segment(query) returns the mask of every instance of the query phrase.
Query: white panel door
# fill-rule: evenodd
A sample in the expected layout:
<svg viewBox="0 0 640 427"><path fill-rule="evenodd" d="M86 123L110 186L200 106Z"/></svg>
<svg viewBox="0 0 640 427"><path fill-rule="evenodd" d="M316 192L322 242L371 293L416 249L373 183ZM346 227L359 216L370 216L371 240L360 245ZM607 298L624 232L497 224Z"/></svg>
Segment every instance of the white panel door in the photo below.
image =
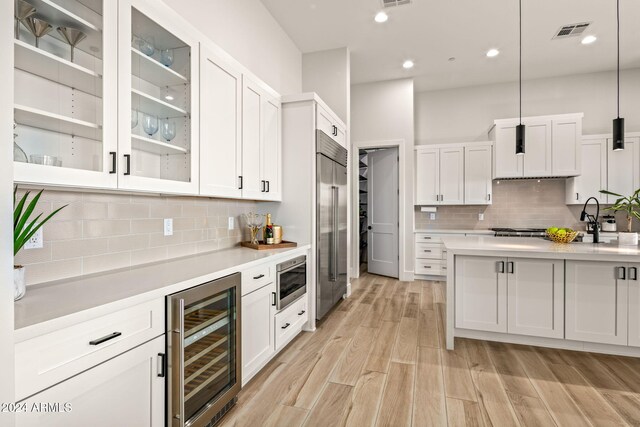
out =
<svg viewBox="0 0 640 427"><path fill-rule="evenodd" d="M280 101L276 99L270 99L265 96L262 106L262 132L263 138L261 146L261 160L262 180L266 181L265 199L279 202L282 198L282 179L280 175L281 167L280 107Z"/></svg>
<svg viewBox="0 0 640 427"><path fill-rule="evenodd" d="M464 204L481 205L492 204L492 149L491 145L470 145L465 147L464 186L465 195L464 200Z"/></svg>
<svg viewBox="0 0 640 427"><path fill-rule="evenodd" d="M266 184L261 177L261 143L263 130L261 125L262 95L260 88L257 84L245 76L243 76L242 113L242 167L243 185L242 194L243 198L258 200L264 198L264 193L266 189Z"/></svg>
<svg viewBox="0 0 640 427"><path fill-rule="evenodd" d="M552 157L551 161L552 167L552 174L555 176L576 176L580 174L581 170L581 152L582 122L581 118L576 117L571 119L554 119L552 122Z"/></svg>
<svg viewBox="0 0 640 427"><path fill-rule="evenodd" d="M275 316L274 295L276 291L275 281L253 292L243 296L241 301L242 305L242 382L243 386L263 367L275 351L274 314Z"/></svg>
<svg viewBox="0 0 640 427"><path fill-rule="evenodd" d="M455 327L459 328L495 332L507 332L507 288L506 259L493 257L465 256L458 256L455 262Z"/></svg>
<svg viewBox="0 0 640 427"><path fill-rule="evenodd" d="M242 109L242 75L229 64L223 61L208 49L201 45L201 93L200 184L200 194L209 196L237 198L241 198L242 174L242 129L241 125Z"/></svg>
<svg viewBox="0 0 640 427"><path fill-rule="evenodd" d="M629 329L629 338L628 345L633 346L640 347L640 281L638 277L638 271L640 268L640 264L630 264L628 269L629 281L629 323L628 321Z"/></svg>
<svg viewBox="0 0 640 427"><path fill-rule="evenodd" d="M122 426L156 427L164 425L165 412L164 408L165 378L161 376L163 369L160 356L165 350L165 335L150 341L39 393L26 400L29 407L34 403L67 403L71 405L70 412L31 412L16 416L16 427L58 427L81 426L103 427Z"/></svg>
<svg viewBox="0 0 640 427"><path fill-rule="evenodd" d="M316 105L317 110L316 111L316 128L322 131L331 137L335 139L333 124L333 120L330 114L324 109L320 106Z"/></svg>
<svg viewBox="0 0 640 427"><path fill-rule="evenodd" d="M512 122L507 124L497 124L495 131L494 160L494 178L515 178L523 176L523 169L524 161L523 156L517 156L515 152L516 130L517 122Z"/></svg>
<svg viewBox="0 0 640 427"><path fill-rule="evenodd" d="M450 148L440 148L440 175L439 179L440 183L440 204L451 205L464 204L464 147L452 147Z"/></svg>
<svg viewBox="0 0 640 427"><path fill-rule="evenodd" d="M612 151L612 138L607 138L608 162L608 169L607 190L627 196L632 194L636 189L640 188L640 137L625 137L625 149L620 151ZM615 203L616 196L608 196L608 203Z"/></svg>
<svg viewBox="0 0 640 427"><path fill-rule="evenodd" d="M415 205L432 205L439 204L440 183L439 156L440 149L433 149L421 148L416 151L416 163L415 167L416 185L416 196Z"/></svg>
<svg viewBox="0 0 640 427"><path fill-rule="evenodd" d="M628 283L625 264L609 262L566 261L566 298L565 302L566 310L566 339L608 344L627 345Z"/></svg>
<svg viewBox="0 0 640 427"><path fill-rule="evenodd" d="M525 144L524 167L524 177L535 177L548 176L552 175L552 167L551 163L552 159L552 129L551 120L530 120L525 123Z"/></svg>
<svg viewBox="0 0 640 427"><path fill-rule="evenodd" d="M597 139L586 139L582 141L581 148L581 175L576 177L567 179L566 190L566 204L584 204L589 197L596 197L602 205L607 202L607 196L600 193L600 190L607 188L607 142L606 138L601 138Z"/></svg>
<svg viewBox="0 0 640 427"><path fill-rule="evenodd" d="M564 338L564 262L551 260L518 258L509 258L507 263L508 299L508 333L553 338Z"/></svg>
<svg viewBox="0 0 640 427"><path fill-rule="evenodd" d="M368 178L367 182L368 212L368 234L367 238L368 256L367 260L368 272L375 274L398 278L399 274L399 215L398 190L399 186L398 169L398 148L389 148L381 150L373 151L368 153Z"/></svg>

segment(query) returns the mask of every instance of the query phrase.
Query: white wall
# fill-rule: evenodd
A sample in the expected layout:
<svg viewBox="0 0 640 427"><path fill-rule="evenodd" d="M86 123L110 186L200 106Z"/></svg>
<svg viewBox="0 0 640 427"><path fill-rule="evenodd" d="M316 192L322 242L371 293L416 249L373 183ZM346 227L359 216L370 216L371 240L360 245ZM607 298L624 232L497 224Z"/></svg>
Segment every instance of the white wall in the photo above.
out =
<svg viewBox="0 0 640 427"><path fill-rule="evenodd" d="M6 143L0 144L0 214L0 249L0 343L0 402L10 403L14 401L14 358L13 335L14 324L13 281L13 231L11 227L13 207L12 191L13 173L13 149L12 144L7 142L13 140L12 120L7 119L12 117L13 89L13 54L5 55L4 59L0 64L0 90L3 95L0 101L0 131L1 139ZM0 51L7 52L13 52L13 2L4 1L0 9ZM13 415L2 412L0 416L0 426L13 426Z"/></svg>
<svg viewBox="0 0 640 427"><path fill-rule="evenodd" d="M339 117L349 127L350 99L350 53L347 47L303 54L302 59L302 92L316 92Z"/></svg>
<svg viewBox="0 0 640 427"><path fill-rule="evenodd" d="M416 126L416 144L479 141L487 139L487 131L495 119L517 117L518 113L518 84L514 82L417 93L415 114ZM526 81L523 84L523 116L584 112L583 134L611 133L612 120L616 115L616 72L603 72ZM640 119L638 103L640 99L640 69L622 71L621 76L621 116L625 118L626 131L640 131Z"/></svg>
<svg viewBox="0 0 640 427"><path fill-rule="evenodd" d="M401 209L401 214L404 219L404 230L399 230L405 237L405 259L401 261L401 276L404 268L405 277L411 277L413 270L414 251L413 246L413 224L414 220L413 205L414 180L413 176L414 154L414 89L412 78L355 85L351 86L351 140L354 145L369 141L388 141L402 139L405 143L405 153L404 176L406 199ZM353 264L355 269L359 264Z"/></svg>
<svg viewBox="0 0 640 427"><path fill-rule="evenodd" d="M260 0L234 0L230 1L210 0L163 0L214 42L282 95L300 92L302 87L301 76L301 52L264 6Z"/></svg>

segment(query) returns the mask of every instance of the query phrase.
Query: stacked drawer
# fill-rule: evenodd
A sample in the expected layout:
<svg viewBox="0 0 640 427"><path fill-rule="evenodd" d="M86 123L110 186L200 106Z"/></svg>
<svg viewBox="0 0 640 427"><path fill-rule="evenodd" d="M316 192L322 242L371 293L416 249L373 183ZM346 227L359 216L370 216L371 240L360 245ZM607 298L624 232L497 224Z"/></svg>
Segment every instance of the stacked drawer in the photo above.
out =
<svg viewBox="0 0 640 427"><path fill-rule="evenodd" d="M442 237L457 236L452 234L437 234L415 233L415 275L445 276L447 273L447 254L442 241Z"/></svg>

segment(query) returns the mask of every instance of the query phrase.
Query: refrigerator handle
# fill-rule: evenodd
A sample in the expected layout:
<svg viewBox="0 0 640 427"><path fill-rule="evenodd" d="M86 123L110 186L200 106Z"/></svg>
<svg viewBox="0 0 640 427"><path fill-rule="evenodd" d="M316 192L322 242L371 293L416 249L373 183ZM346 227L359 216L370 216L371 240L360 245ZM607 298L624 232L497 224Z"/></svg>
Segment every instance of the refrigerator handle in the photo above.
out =
<svg viewBox="0 0 640 427"><path fill-rule="evenodd" d="M339 196L339 187L333 185L332 189L333 193L332 206L333 228L332 233L333 237L332 242L332 260L333 268L332 273L333 277L333 281L337 281L338 277L338 244L339 240L338 235L338 218Z"/></svg>

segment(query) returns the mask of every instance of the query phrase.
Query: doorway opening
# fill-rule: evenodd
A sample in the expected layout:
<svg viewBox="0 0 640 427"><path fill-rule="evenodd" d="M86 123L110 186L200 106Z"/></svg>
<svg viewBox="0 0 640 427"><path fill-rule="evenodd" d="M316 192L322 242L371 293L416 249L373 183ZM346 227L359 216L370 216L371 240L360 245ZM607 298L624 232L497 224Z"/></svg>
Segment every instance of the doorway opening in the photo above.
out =
<svg viewBox="0 0 640 427"><path fill-rule="evenodd" d="M400 275L399 236L400 213L399 204L399 152L398 147L386 147L382 148L364 148L359 150L358 196L359 208L359 273L368 272L374 274L392 277L398 279Z"/></svg>

